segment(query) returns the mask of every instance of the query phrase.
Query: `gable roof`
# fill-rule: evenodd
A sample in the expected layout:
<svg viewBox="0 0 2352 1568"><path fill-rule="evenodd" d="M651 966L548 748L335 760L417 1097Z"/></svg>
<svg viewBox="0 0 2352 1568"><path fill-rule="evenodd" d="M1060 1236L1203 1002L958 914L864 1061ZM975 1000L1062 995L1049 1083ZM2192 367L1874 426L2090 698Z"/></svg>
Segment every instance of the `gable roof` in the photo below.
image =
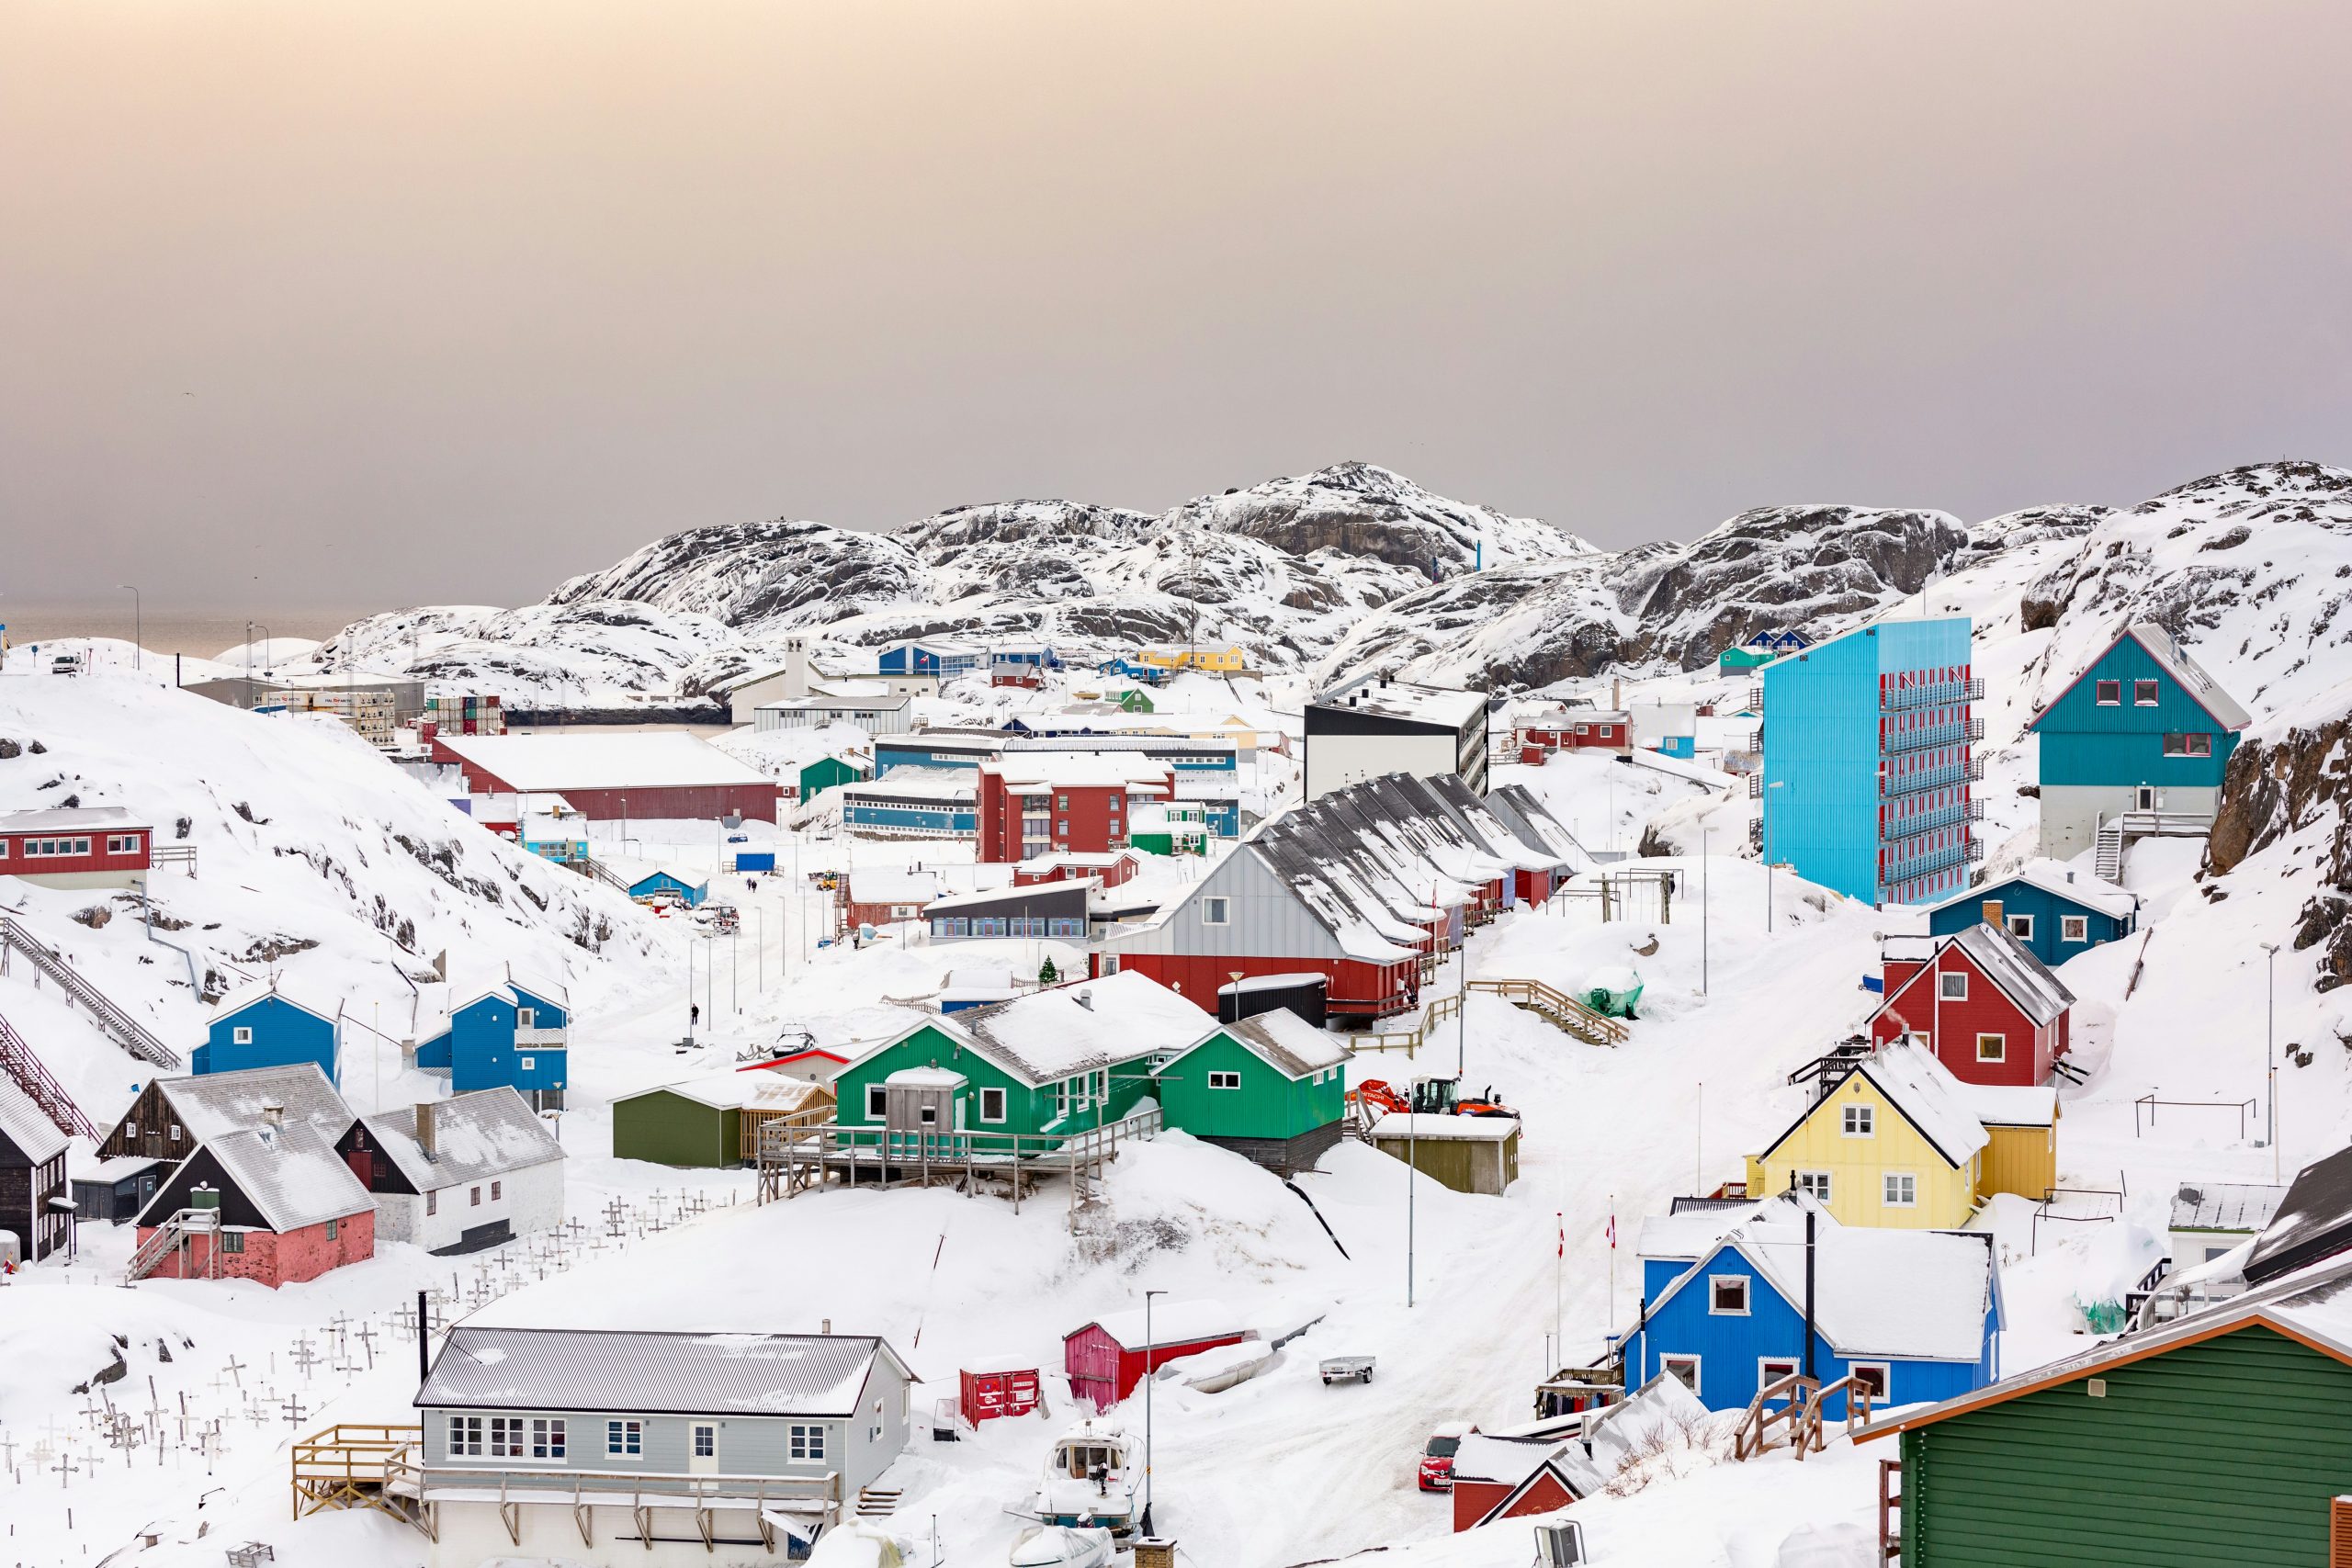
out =
<svg viewBox="0 0 2352 1568"><path fill-rule="evenodd" d="M693 1333L508 1327L462 1324L452 1329L413 1403L421 1407L643 1411L651 1414L773 1416L853 1414L870 1372L882 1361L914 1382L906 1362L878 1337L734 1333Z"/></svg>
<svg viewBox="0 0 2352 1568"><path fill-rule="evenodd" d="M51 1161L67 1150L68 1137L12 1078L0 1075L0 1136L5 1136L30 1164L37 1167Z"/></svg>
<svg viewBox="0 0 2352 1568"><path fill-rule="evenodd" d="M1926 1048L1905 1041L1886 1046L1856 1063L1851 1073L1865 1077L1889 1104L1956 1170L1991 1140L1957 1078ZM1835 1100L1847 1080L1842 1077L1817 1099L1756 1158L1762 1163Z"/></svg>
<svg viewBox="0 0 2352 1568"><path fill-rule="evenodd" d="M271 1230L282 1234L375 1209L374 1199L334 1149L333 1141L309 1123L289 1120L281 1126L238 1129L207 1140L179 1167L209 1154L219 1166L223 1179L252 1202ZM147 1224L151 1213L171 1194L172 1179L164 1180L137 1219Z"/></svg>
<svg viewBox="0 0 2352 1568"><path fill-rule="evenodd" d="M1165 1062L1163 1069L1221 1036L1231 1039L1293 1081L1313 1073L1343 1065L1353 1055L1341 1039L1303 1020L1285 1007L1228 1023L1219 1023Z"/></svg>
<svg viewBox="0 0 2352 1568"><path fill-rule="evenodd" d="M652 1086L614 1098L614 1104L666 1092L715 1110L741 1109L791 1111L831 1095L826 1086L775 1071L766 1064L745 1068L723 1070Z"/></svg>
<svg viewBox="0 0 2352 1568"><path fill-rule="evenodd" d="M1162 1302L1151 1310L1148 1326L1144 1309L1135 1308L1091 1320L1064 1335L1065 1341L1085 1332L1088 1327L1097 1328L1124 1349L1143 1349L1148 1343L1153 1348L1205 1339L1246 1337L1250 1331L1242 1317L1218 1299Z"/></svg>
<svg viewBox="0 0 2352 1568"><path fill-rule="evenodd" d="M1453 1481L1516 1485L1543 1466L1544 1461L1566 1448L1566 1439L1555 1437L1526 1437L1473 1433L1462 1437L1450 1472Z"/></svg>
<svg viewBox="0 0 2352 1568"><path fill-rule="evenodd" d="M2030 733L2126 638L2138 644L2171 680L2224 730L2235 732L2250 726L2253 716L2213 679L2178 643L2169 631L2157 623L2144 621L2127 624L2025 727Z"/></svg>
<svg viewBox="0 0 2352 1568"><path fill-rule="evenodd" d="M201 1144L231 1132L262 1125L264 1109L274 1104L283 1110L287 1122L306 1123L318 1131L332 1144L356 1118L315 1062L307 1061L292 1065L154 1080L156 1087L192 1142Z"/></svg>
<svg viewBox="0 0 2352 1568"><path fill-rule="evenodd" d="M220 1023L254 1006L273 997L298 1010L330 1024L335 1023L340 1016L340 1003L334 1013L329 1013L286 990L281 978L274 975L264 980L252 982L223 996L215 1003L208 1024Z"/></svg>
<svg viewBox="0 0 2352 1568"><path fill-rule="evenodd" d="M417 1108L413 1105L361 1118L378 1145L420 1193L563 1159L566 1151L514 1089L502 1086L452 1096L433 1105L435 1155L428 1159L416 1137Z"/></svg>
<svg viewBox="0 0 2352 1568"><path fill-rule="evenodd" d="M2079 872L2052 858L2039 858L2030 861L2008 876L1963 890L1928 908L1930 914L1962 905L1979 905L1997 896L2003 888L2020 883L2086 908L2120 920L2131 919L2139 908L2139 897L2088 872Z"/></svg>
<svg viewBox="0 0 2352 1568"><path fill-rule="evenodd" d="M2037 956L2005 928L1996 928L1980 920L1952 935L1928 939L1920 967L1889 992L1871 1016L1871 1021L1894 1009L1896 1002L1928 975L1939 972L1935 960L1949 947L1955 947L2039 1028L2055 1021L2076 999L2069 988Z"/></svg>
<svg viewBox="0 0 2352 1568"><path fill-rule="evenodd" d="M2345 1148L2300 1169L2278 1203L2277 1211L2255 1244L2244 1269L2247 1280L2260 1283L2302 1266L2352 1247L2352 1148Z"/></svg>
<svg viewBox="0 0 2352 1568"><path fill-rule="evenodd" d="M1035 991L1010 1000L926 1019L862 1052L849 1066L858 1066L928 1028L978 1054L1031 1088L1191 1044L1201 1035L1203 1010L1178 994L1138 972L1125 971Z"/></svg>
<svg viewBox="0 0 2352 1568"><path fill-rule="evenodd" d="M2352 1258L2336 1258L2155 1327L2131 1333L2086 1351L1942 1402L1875 1420L1852 1434L1857 1443L1919 1427L2179 1349L2252 1326L2268 1328L2340 1363L2352 1367Z"/></svg>
<svg viewBox="0 0 2352 1568"><path fill-rule="evenodd" d="M1565 1447L1547 1458L1476 1522L1482 1525L1513 1517L1513 1510L1519 1507L1547 1477L1556 1483L1570 1498L1579 1501L1601 1490L1607 1483L1595 1465L1575 1453L1573 1450Z"/></svg>

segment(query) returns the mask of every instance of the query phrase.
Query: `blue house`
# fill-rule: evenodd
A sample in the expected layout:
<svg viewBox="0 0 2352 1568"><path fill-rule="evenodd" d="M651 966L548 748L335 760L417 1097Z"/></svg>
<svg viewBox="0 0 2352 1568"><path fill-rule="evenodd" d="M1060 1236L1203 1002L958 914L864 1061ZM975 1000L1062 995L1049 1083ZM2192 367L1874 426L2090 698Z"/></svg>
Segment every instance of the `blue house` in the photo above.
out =
<svg viewBox="0 0 2352 1568"><path fill-rule="evenodd" d="M2129 813L2155 813L2210 823L2216 810L2227 761L2252 716L2197 664L2162 626L2143 621L2128 626L2027 728L2040 739L2040 847L2043 854L2066 859L2094 846L2102 829Z"/></svg>
<svg viewBox="0 0 2352 1568"><path fill-rule="evenodd" d="M191 1070L196 1076L315 1063L332 1082L336 1079L341 1008L333 1015L286 995L274 977L222 998L208 1028L208 1040L191 1053Z"/></svg>
<svg viewBox="0 0 2352 1568"><path fill-rule="evenodd" d="M1763 669L1762 768L1749 784L1763 805L1754 841L1769 863L1791 865L1803 877L1874 905L1933 903L1960 891L1981 851L1969 827L1983 812L1970 787L1982 773L1971 745L1983 732L1970 710L1984 688L1971 674L1971 623L1966 617L1882 621L1784 656Z"/></svg>
<svg viewBox="0 0 2352 1568"><path fill-rule="evenodd" d="M632 884L629 888L630 898L639 902L682 902L688 908L699 908L707 897L707 877L695 873L667 869L658 870Z"/></svg>
<svg viewBox="0 0 2352 1568"><path fill-rule="evenodd" d="M2054 860L2031 861L2013 875L1968 889L1928 910L1929 932L1938 937L1958 935L1981 919L2002 925L2048 967L2054 969L2069 958L2136 930L2138 897L2086 871L2078 871Z"/></svg>
<svg viewBox="0 0 2352 1568"><path fill-rule="evenodd" d="M501 1087L514 1087L535 1110L561 1109L568 1075L568 995L562 987L515 978L510 966L503 979L487 986L452 1007L447 1027L418 1046L417 1065L421 1069L450 1071L453 1095Z"/></svg>
<svg viewBox="0 0 2352 1568"><path fill-rule="evenodd" d="M975 645L941 639L911 639L888 645L877 656L877 671L884 675L930 675L943 680L985 668L989 658L987 650Z"/></svg>
<svg viewBox="0 0 2352 1568"><path fill-rule="evenodd" d="M1625 1387L1666 1371L1684 1382L1711 1410L1743 1410L1765 1387L1793 1372L1808 1372L1826 1387L1852 1373L1873 1387L1872 1407L1940 1400L1986 1386L1997 1377L1996 1345L2002 1320L1997 1273L1988 1236L1968 1233L1843 1226L1801 1194L1650 1219L1642 1230L1643 1300L1639 1319L1622 1342ZM1806 1287L1807 1218L1814 1224L1810 1313ZM1824 1402L1830 1419L1847 1418L1843 1393Z"/></svg>

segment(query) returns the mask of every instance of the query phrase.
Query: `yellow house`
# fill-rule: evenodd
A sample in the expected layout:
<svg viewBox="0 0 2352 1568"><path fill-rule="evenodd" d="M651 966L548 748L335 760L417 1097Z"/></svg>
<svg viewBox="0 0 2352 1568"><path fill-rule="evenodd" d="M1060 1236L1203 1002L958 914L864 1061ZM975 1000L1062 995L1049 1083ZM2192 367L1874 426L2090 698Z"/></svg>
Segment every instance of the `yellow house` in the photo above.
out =
<svg viewBox="0 0 2352 1568"><path fill-rule="evenodd" d="M1215 673L1235 673L1246 671L1247 666L1243 651L1237 644L1221 649L1196 645L1175 646L1157 645L1141 648L1136 655L1139 662L1170 670L1195 670Z"/></svg>
<svg viewBox="0 0 2352 1568"><path fill-rule="evenodd" d="M2055 1091L2049 1089L1996 1089L1962 1084L1926 1049L1899 1043L1863 1059L1769 1146L1747 1161L1747 1195L1756 1199L1800 1187L1819 1201L1842 1224L1944 1229L1962 1224L1992 1191L2016 1191L2038 1199L2055 1182Z"/></svg>

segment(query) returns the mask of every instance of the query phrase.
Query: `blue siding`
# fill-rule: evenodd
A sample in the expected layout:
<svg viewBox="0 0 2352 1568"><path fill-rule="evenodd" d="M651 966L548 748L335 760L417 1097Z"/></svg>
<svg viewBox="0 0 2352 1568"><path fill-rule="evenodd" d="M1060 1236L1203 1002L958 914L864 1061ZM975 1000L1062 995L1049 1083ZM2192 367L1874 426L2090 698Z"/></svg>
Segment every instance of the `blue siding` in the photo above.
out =
<svg viewBox="0 0 2352 1568"><path fill-rule="evenodd" d="M1742 1410L1759 1390L1759 1361L1769 1357L1802 1361L1804 1337L1802 1309L1787 1300L1735 1248L1720 1246L1701 1264L1697 1276L1625 1340L1625 1375L1629 1388L1663 1370L1663 1357L1693 1354L1701 1359L1699 1397L1711 1410ZM1910 1404L1940 1400L1984 1386L1994 1380L1996 1313L1988 1308L1979 1358L1971 1363L1861 1353L1857 1359L1888 1365L1890 1404ZM1745 1314L1712 1314L1709 1276L1747 1277L1750 1311ZM1825 1384L1847 1375L1850 1361L1816 1328L1814 1337L1815 1374ZM1652 1270L1664 1269L1668 1281L1686 1271L1683 1268L1645 1260L1645 1304L1655 1299ZM1826 1413L1834 1420L1846 1417L1842 1394L1828 1401Z"/></svg>
<svg viewBox="0 0 2352 1568"><path fill-rule="evenodd" d="M674 892L683 897L688 907L698 907L707 896L707 884L692 884L665 872L657 872L631 886L629 890L631 897L644 897L662 891Z"/></svg>
<svg viewBox="0 0 2352 1568"><path fill-rule="evenodd" d="M334 1022L272 994L215 1020L209 1027L207 1043L192 1052L191 1070L198 1075L316 1062L332 1082L337 1078L336 1033ZM237 1028L250 1028L253 1039L241 1044L234 1037Z"/></svg>
<svg viewBox="0 0 2352 1568"><path fill-rule="evenodd" d="M419 1044L416 1061L417 1067L428 1069L451 1070L453 1064L453 1032L446 1029Z"/></svg>
<svg viewBox="0 0 2352 1568"><path fill-rule="evenodd" d="M568 1073L568 1054L564 1046L516 1045L517 1009L503 996L492 995L470 1001L452 1015L450 1060L453 1094L509 1085L522 1091L563 1089ZM533 1027L548 1029L568 1028L568 1018L560 1007L514 987L514 990L534 1011ZM521 1065L526 1057L532 1064L527 1071Z"/></svg>
<svg viewBox="0 0 2352 1568"><path fill-rule="evenodd" d="M927 807L871 805L853 802L845 805L844 815L847 824L935 833L976 834L976 807L967 805Z"/></svg>
<svg viewBox="0 0 2352 1568"><path fill-rule="evenodd" d="M2019 939L2042 963L2054 969L2070 958L2131 932L2132 922L2117 919L2025 882L2015 880L1973 888L1965 898L1929 914L1930 933L1939 936L1956 935L1981 920L1985 901L1999 901L2005 916L2026 915L2032 919L2031 937ZM2081 916L2086 919L2087 941L2072 942L2062 941L2063 916Z"/></svg>
<svg viewBox="0 0 2352 1568"><path fill-rule="evenodd" d="M2103 654L2031 727L2041 737L2039 781L2044 785L2157 786L2219 787L2238 738L2204 709L2133 637L2125 636ZM2201 733L2212 738L2210 758L2165 757L2163 743L2166 733ZM2135 704L2134 682L2156 680L2159 702L2148 707ZM2109 679L2120 683L2118 703L2101 705L2097 700L2097 683Z"/></svg>

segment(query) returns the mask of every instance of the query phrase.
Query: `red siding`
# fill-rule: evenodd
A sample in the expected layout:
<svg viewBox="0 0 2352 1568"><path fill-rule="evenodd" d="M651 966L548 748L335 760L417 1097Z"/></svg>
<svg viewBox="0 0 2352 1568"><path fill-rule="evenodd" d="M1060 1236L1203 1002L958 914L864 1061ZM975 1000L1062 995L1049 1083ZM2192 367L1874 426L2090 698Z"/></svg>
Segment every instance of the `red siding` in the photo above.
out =
<svg viewBox="0 0 2352 1568"><path fill-rule="evenodd" d="M1239 971L1247 977L1274 975L1320 973L1329 980L1328 1011L1334 1016L1373 1019L1406 1010L1418 1005L1418 963L1411 958L1383 965L1353 961L1315 960L1275 956L1183 955L1137 952L1119 953L1120 968L1134 970L1182 995L1213 1014L1217 992Z"/></svg>
<svg viewBox="0 0 2352 1568"><path fill-rule="evenodd" d="M999 773L984 766L980 772L976 797L977 858L984 863L1012 863L1025 858L1022 835L1022 800L1029 794L1044 794L1053 801L1053 850L1100 854L1126 845L1128 788L1125 784L1058 787L1042 791L1009 792Z"/></svg>
<svg viewBox="0 0 2352 1568"><path fill-rule="evenodd" d="M1871 1023L1873 1043L1883 1045L1910 1032L1927 1035L1931 1050L1953 1075L1964 1082L2000 1086L2036 1086L2050 1079L2053 1059L2067 1049L2069 1016L2063 1012L2052 1024L2037 1028L2024 1011L1953 943L1947 943L1936 953L1932 974L1918 975L1919 964L1887 964L1884 982L1889 999ZM2005 1035L2005 1056L1998 1062L1980 1061L1975 1047L1980 1032ZM1968 996L1964 1000L1939 999L1941 975L1964 972L1968 977Z"/></svg>
<svg viewBox="0 0 2352 1568"><path fill-rule="evenodd" d="M6 844L6 856L0 858L0 874L37 874L150 870L152 830L144 826L114 829L0 834L0 844ZM27 840L74 842L87 839L91 849L87 854L50 854L28 856L25 847ZM135 848L121 853L107 853L108 839L125 835L134 840Z"/></svg>
<svg viewBox="0 0 2352 1568"><path fill-rule="evenodd" d="M245 1231L243 1251L220 1253L219 1277L252 1280L274 1288L314 1279L335 1268L373 1257L374 1212L366 1210L340 1221L335 1239L327 1238L325 1223L281 1234L260 1230ZM208 1276L207 1259L212 1238L200 1235L191 1240L189 1278L202 1279ZM175 1248L152 1277L180 1278L180 1254ZM155 1226L140 1226L139 1242L143 1245L153 1234Z"/></svg>
<svg viewBox="0 0 2352 1568"><path fill-rule="evenodd" d="M1523 1494L1496 1517L1501 1518L1520 1517L1555 1512L1573 1504L1577 1499L1553 1475L1547 1472L1537 1477Z"/></svg>
<svg viewBox="0 0 2352 1568"><path fill-rule="evenodd" d="M1239 1342L1244 1336L1237 1334L1153 1346L1148 1362L1144 1350L1123 1348L1097 1325L1091 1324L1065 1337L1065 1368L1070 1381L1073 1398L1093 1404L1097 1409L1106 1409L1129 1395L1147 1372L1175 1360L1213 1348Z"/></svg>
<svg viewBox="0 0 2352 1568"><path fill-rule="evenodd" d="M967 1370L960 1372L960 1407L966 1419L974 1423L988 1419L1025 1415L1038 1409L1042 1403L1040 1372L1035 1369L981 1373Z"/></svg>
<svg viewBox="0 0 2352 1568"><path fill-rule="evenodd" d="M1481 1522L1488 1511L1509 1495L1512 1485L1501 1483L1464 1481L1457 1478L1453 1482L1451 1492L1453 1529L1458 1532L1472 1529Z"/></svg>

